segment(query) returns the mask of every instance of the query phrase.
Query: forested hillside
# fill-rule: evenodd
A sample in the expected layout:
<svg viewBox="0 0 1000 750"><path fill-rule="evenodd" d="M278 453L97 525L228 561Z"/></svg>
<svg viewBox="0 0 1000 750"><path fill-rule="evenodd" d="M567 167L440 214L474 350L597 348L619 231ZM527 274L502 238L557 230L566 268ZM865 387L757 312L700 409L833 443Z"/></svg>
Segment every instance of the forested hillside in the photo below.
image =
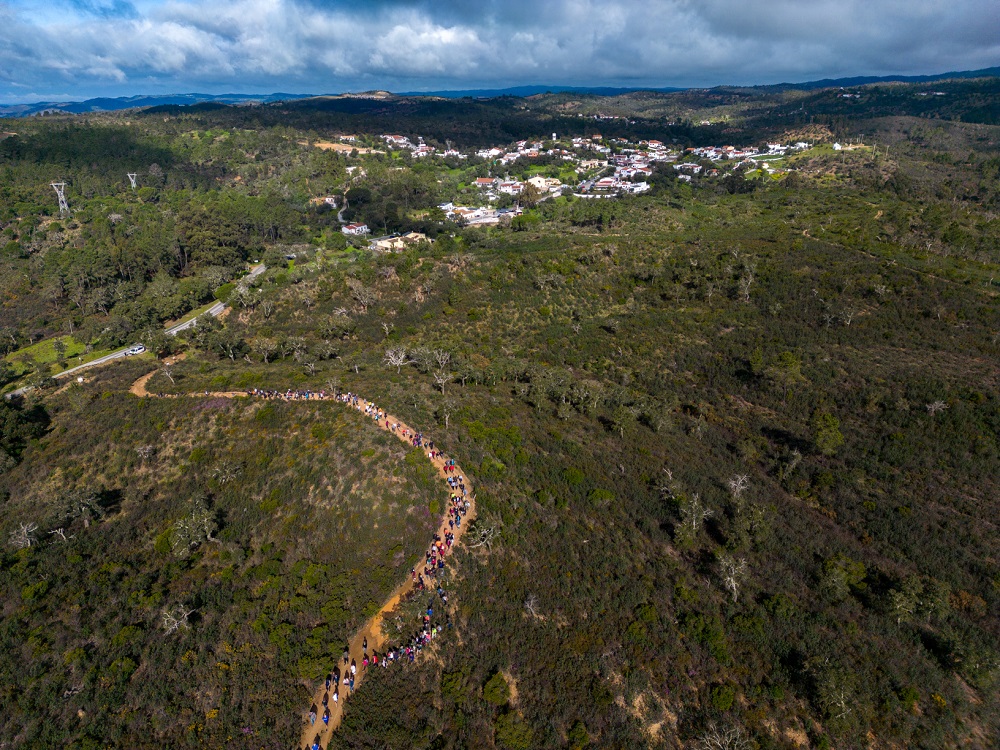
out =
<svg viewBox="0 0 1000 750"><path fill-rule="evenodd" d="M5 510L13 535L32 542L4 550L0 580L4 603L1 667L5 712L0 721L0 735L15 745L194 747L296 735L306 694L300 682L326 669L353 631L374 611L415 562L434 527L442 496L426 467L412 460L396 440L381 434L365 420L331 404L254 403L217 398L171 400L140 399L128 393L128 385L146 368L127 366L47 400L48 430L3 477Z"/></svg>
<svg viewBox="0 0 1000 750"><path fill-rule="evenodd" d="M438 521L440 492L418 456L337 404L191 398L208 391L305 390L361 393L421 430L461 463L476 487L477 521L447 570L449 629L412 663L373 671L348 705L330 748L725 747L729 748L988 747L1000 742L1000 567L996 558L1000 464L999 127L971 112L993 112L995 81L865 86L855 115L838 92L799 92L737 110L725 126L669 125L662 111L605 133L624 139L676 138L677 163L700 167L687 182L670 163L652 166L647 193L589 200L572 189L523 200L523 213L484 227L448 220L439 204L480 201L476 177L568 178L560 156L511 161L394 152L378 136L395 131L447 148L496 107L513 113L472 145L551 135L553 116L535 109L566 104L570 95L474 104L376 102L278 105L18 123L19 136L0 141L3 311L7 382L40 386L0 414L5 549L1 557L4 736L9 745L296 747L309 699L349 636L407 574ZM93 351L141 339L151 352L88 373L89 382L50 381L74 355L33 356L28 344L68 336ZM726 166L684 151L687 146L804 139L810 147L782 155L779 168ZM420 231L426 240L386 253L339 232L345 221L366 221L376 233ZM216 298L230 302L230 313L168 338L160 325ZM57 218L49 181L68 181L72 215ZM187 626L165 633L163 613L176 605L193 611ZM178 398L140 399L128 392L137 377L154 372L146 388ZM178 541L178 520L198 516L202 534ZM605 138L606 160L640 148ZM249 286L238 283L252 260L268 266ZM38 524L31 546L17 541L26 523ZM966 100L917 96L932 87ZM808 100L812 123L790 114ZM424 605L404 603L400 623ZM134 194L124 172L141 173Z"/></svg>

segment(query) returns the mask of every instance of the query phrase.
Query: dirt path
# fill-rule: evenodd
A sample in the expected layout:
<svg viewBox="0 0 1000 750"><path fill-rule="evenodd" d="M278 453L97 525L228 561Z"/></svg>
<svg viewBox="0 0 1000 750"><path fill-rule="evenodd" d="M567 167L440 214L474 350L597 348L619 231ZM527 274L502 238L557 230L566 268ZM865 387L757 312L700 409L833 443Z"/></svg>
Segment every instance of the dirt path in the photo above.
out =
<svg viewBox="0 0 1000 750"><path fill-rule="evenodd" d="M355 680L355 691L359 689L364 680L363 657L363 643L367 638L369 648L382 652L387 639L382 630L383 620L414 587L413 577L409 577L395 589L380 610L353 635L349 643L349 660L357 661L358 669ZM302 712L303 728L300 746L310 749L316 741L324 749L341 722L345 704L349 698L345 683L341 683L339 701L329 700L330 720L326 727L322 722L323 707L322 702L326 690L322 682L314 693L312 705L316 708L318 718L315 725L310 725L308 718L311 705ZM470 506L459 527L449 529L447 508L436 533L441 539L449 530L454 535L452 553L476 515L475 495L470 480L459 465L450 474L444 470L448 456L439 455L433 459L428 456L443 484L449 476L463 476ZM149 381L158 371L154 370L135 381L129 391L139 397L177 398L182 396L220 398L248 397L246 391L206 392L158 396L149 392L146 387ZM377 425L408 445L412 445L411 439L415 431L399 419L384 412ZM360 398L357 406L332 398L310 398L305 403L318 400L331 401L362 412L373 403ZM331 671L339 663L333 660L326 671ZM386 425L397 425L398 429L392 430ZM337 644L336 652L340 652L343 644ZM341 659L339 665L343 672L344 663ZM302 400L279 397L280 400Z"/></svg>

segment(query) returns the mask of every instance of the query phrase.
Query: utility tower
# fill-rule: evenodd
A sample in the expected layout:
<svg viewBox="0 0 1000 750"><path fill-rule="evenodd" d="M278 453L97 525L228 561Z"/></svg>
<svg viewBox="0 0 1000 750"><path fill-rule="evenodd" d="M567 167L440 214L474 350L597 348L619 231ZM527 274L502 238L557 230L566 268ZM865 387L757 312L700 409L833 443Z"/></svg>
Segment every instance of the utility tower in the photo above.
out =
<svg viewBox="0 0 1000 750"><path fill-rule="evenodd" d="M64 194L65 183L60 182L58 183L51 183L51 185L57 193L59 204L60 217L70 215L70 210Z"/></svg>
<svg viewBox="0 0 1000 750"><path fill-rule="evenodd" d="M137 179L137 173L128 173L127 176L131 184L131 187L134 193L137 186L136 177Z"/></svg>

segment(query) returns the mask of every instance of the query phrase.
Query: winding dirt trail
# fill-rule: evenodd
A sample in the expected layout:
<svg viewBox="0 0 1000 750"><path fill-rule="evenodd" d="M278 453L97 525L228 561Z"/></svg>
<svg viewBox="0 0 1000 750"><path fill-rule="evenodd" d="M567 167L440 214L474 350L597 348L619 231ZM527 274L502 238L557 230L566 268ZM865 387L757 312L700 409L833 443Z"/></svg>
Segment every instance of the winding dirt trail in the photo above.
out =
<svg viewBox="0 0 1000 750"><path fill-rule="evenodd" d="M400 600L415 588L413 578L409 577L396 588L385 603L351 638L349 644L349 660L357 661L358 669L355 679L355 692L364 681L365 671L362 666L364 653L363 645L366 638L370 650L383 651L387 638L382 629L385 616L395 609ZM324 726L322 720L325 685L321 682L314 694L312 704L302 712L303 728L300 746L309 750L316 742L324 749L341 722L348 692L342 680L339 700L334 702L331 694L329 702L329 724ZM448 456L439 455L431 459L424 449L423 454L433 464L443 484L449 476L463 476L470 506L459 527L449 530L447 507L436 533L442 539L448 530L454 535L452 553L476 515L475 496L471 482L461 467L455 465L453 473L444 471ZM165 398L199 397L204 398L255 398L244 391L212 391L183 394L152 394L147 389L148 382L159 370L155 370L134 381L129 392L138 397ZM383 411L377 425L411 447L414 431L405 422ZM335 402L363 413L373 403L359 397L357 406L332 397L303 399L275 396L269 400L303 401L307 403L319 400ZM309 725L309 711L314 707L317 712L316 725ZM343 673L345 664L342 660L330 664L327 671L338 665ZM398 425L394 431L388 425Z"/></svg>

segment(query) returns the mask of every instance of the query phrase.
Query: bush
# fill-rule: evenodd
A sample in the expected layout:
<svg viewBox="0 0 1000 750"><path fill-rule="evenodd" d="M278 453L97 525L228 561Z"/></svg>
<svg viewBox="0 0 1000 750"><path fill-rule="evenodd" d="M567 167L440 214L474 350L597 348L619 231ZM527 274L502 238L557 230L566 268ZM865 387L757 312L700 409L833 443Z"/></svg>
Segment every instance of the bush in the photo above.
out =
<svg viewBox="0 0 1000 750"><path fill-rule="evenodd" d="M496 732L496 738L500 745L511 750L529 750L534 747L534 733L531 727L520 718L515 712L511 711L501 715L496 722L495 726Z"/></svg>
<svg viewBox="0 0 1000 750"><path fill-rule="evenodd" d="M727 711L731 709L735 699L736 693L735 687L730 685L720 685L722 686L713 687L711 691L711 701L714 708L719 711Z"/></svg>
<svg viewBox="0 0 1000 750"><path fill-rule="evenodd" d="M497 706L504 706L509 702L510 696L510 688L504 677L499 671L488 680L483 689L483 696L485 700Z"/></svg>

